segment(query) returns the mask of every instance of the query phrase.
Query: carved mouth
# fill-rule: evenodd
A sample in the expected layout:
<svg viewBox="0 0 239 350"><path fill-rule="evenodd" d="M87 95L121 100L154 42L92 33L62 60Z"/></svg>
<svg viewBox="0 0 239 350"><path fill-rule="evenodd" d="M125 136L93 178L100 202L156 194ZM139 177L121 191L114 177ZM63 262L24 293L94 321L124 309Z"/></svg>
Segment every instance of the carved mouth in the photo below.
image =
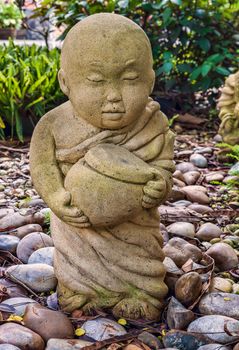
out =
<svg viewBox="0 0 239 350"><path fill-rule="evenodd" d="M110 111L104 112L103 110L102 115L102 116L104 119L111 120L118 120L122 118L125 112L119 111Z"/></svg>

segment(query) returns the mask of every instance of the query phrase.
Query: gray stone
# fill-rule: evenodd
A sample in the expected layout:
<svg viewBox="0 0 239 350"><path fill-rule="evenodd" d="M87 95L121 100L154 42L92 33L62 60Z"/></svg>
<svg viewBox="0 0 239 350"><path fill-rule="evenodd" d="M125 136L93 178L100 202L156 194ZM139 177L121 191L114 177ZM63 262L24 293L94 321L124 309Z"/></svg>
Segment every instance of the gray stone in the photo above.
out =
<svg viewBox="0 0 239 350"><path fill-rule="evenodd" d="M200 168L206 168L208 165L207 159L202 155L200 154L192 154L190 157L190 162L194 164L196 166Z"/></svg>
<svg viewBox="0 0 239 350"><path fill-rule="evenodd" d="M216 225L212 223L208 222L208 223L203 224L199 229L196 234L196 237L204 241L209 241L212 239L220 237L223 233L221 229Z"/></svg>
<svg viewBox="0 0 239 350"><path fill-rule="evenodd" d="M8 251L12 253L15 253L19 242L20 242L20 239L16 237L8 235L0 235L0 250Z"/></svg>
<svg viewBox="0 0 239 350"><path fill-rule="evenodd" d="M214 181L223 181L224 177L225 176L221 173L215 172L214 172L207 174L205 177L205 181L209 183L209 182Z"/></svg>
<svg viewBox="0 0 239 350"><path fill-rule="evenodd" d="M222 142L222 136L218 134L214 136L213 140L216 142Z"/></svg>
<svg viewBox="0 0 239 350"><path fill-rule="evenodd" d="M172 297L168 306L167 315L167 322L170 329L178 329L182 330L186 328L190 322L192 322L194 318L194 313L190 310L186 309L176 298Z"/></svg>
<svg viewBox="0 0 239 350"><path fill-rule="evenodd" d="M193 224L186 222L177 222L167 226L167 230L169 234L176 235L190 238L194 238L195 234L195 228Z"/></svg>
<svg viewBox="0 0 239 350"><path fill-rule="evenodd" d="M174 347L179 350L196 350L201 346L206 344L210 342L202 335L194 334L192 334L189 332L184 331L180 330L170 330L163 338L163 342L165 347Z"/></svg>
<svg viewBox="0 0 239 350"><path fill-rule="evenodd" d="M17 250L17 256L22 262L27 263L29 258L33 252L41 248L46 247L53 246L53 242L51 237L42 232L32 232L24 237L20 242L18 245Z"/></svg>
<svg viewBox="0 0 239 350"><path fill-rule="evenodd" d="M120 325L116 322L110 319L104 318L97 318L97 319L86 321L82 326L82 327L85 331L87 336L97 341L105 340L112 337L126 334L126 330Z"/></svg>
<svg viewBox="0 0 239 350"><path fill-rule="evenodd" d="M239 332L239 322L232 318L224 316L218 315L210 315L208 316L204 316L197 319L190 324L187 330L190 332L202 333L208 340L218 343L225 344L234 341L239 338L235 336L230 336L225 330L225 325L229 332Z"/></svg>
<svg viewBox="0 0 239 350"><path fill-rule="evenodd" d="M227 346L222 346L222 345L218 343L213 343L215 344L210 344L204 345L199 347L198 350L230 350L231 348Z"/></svg>
<svg viewBox="0 0 239 350"><path fill-rule="evenodd" d="M78 350L86 346L88 346L92 344L91 342L83 340L73 339L57 339L51 338L53 339L48 340L45 350Z"/></svg>
<svg viewBox="0 0 239 350"><path fill-rule="evenodd" d="M30 264L41 263L53 266L53 263L54 247L43 247L45 248L41 248L32 253L28 260L29 265Z"/></svg>
<svg viewBox="0 0 239 350"><path fill-rule="evenodd" d="M183 172L183 174L188 172L191 171L197 171L197 169L192 163L188 162L183 162L176 165L176 167L177 170L181 171L182 174Z"/></svg>
<svg viewBox="0 0 239 350"><path fill-rule="evenodd" d="M222 315L230 317L237 319L239 319L239 295L237 294L228 293L220 292L213 292L215 293L210 293L204 296L201 300L199 304L199 307L200 313L207 315Z"/></svg>
<svg viewBox="0 0 239 350"><path fill-rule="evenodd" d="M20 348L13 345L7 344L0 344L0 350L22 350Z"/></svg>
<svg viewBox="0 0 239 350"><path fill-rule="evenodd" d="M194 153L197 154L209 154L213 153L213 149L210 147L198 147L194 149Z"/></svg>
<svg viewBox="0 0 239 350"><path fill-rule="evenodd" d="M192 204L190 201L186 200L180 200L178 201L177 201L173 203L173 206L178 207L187 207Z"/></svg>
<svg viewBox="0 0 239 350"><path fill-rule="evenodd" d="M45 264L29 264L25 265L16 265L9 267L6 271L7 275L12 276L18 280L22 282L28 286L28 287L37 292L45 292L53 290L56 287L57 281L55 276L53 267Z"/></svg>
<svg viewBox="0 0 239 350"><path fill-rule="evenodd" d="M1 304L0 302L0 306L3 305L9 305L14 307L16 311L13 313L19 316L21 316L24 314L25 310L28 305L33 303L37 303L36 301L30 298L24 297L13 297L15 298L11 298L4 300Z"/></svg>

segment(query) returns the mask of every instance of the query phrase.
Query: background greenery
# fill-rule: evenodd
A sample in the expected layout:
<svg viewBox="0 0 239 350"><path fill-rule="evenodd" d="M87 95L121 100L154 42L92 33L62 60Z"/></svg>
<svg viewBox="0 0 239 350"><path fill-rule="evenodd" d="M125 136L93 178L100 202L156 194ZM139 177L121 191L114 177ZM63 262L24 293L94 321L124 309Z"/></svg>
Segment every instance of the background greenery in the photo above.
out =
<svg viewBox="0 0 239 350"><path fill-rule="evenodd" d="M90 0L86 1L72 0L67 1L57 0L43 0L40 6L36 8L33 17L40 17L47 21L53 22L58 27L64 27L64 32L60 38L61 40L74 24L89 15L101 12L114 12L128 17L140 25L146 32L151 42L154 56L154 66L157 77L154 95L169 98L169 104L176 106L179 112L195 111L196 103L196 93L206 94L210 107L214 108L219 86L223 84L225 77L239 68L239 0L172 0L150 1L128 0ZM36 48L32 49L17 48L12 44L7 48L1 48L0 55L0 67L3 71L0 77L0 104L4 103L0 110L2 121L12 127L12 136L15 129L19 138L22 138L22 116L32 119L40 117L43 113L59 103L63 97L59 89L56 77L56 73L59 65L59 54L56 49L49 52L45 49ZM30 77L31 83L25 88L25 74ZM21 10L24 4L24 0L15 1ZM5 79L9 74L11 83ZM14 116L11 111L14 102ZM7 59L2 59L3 55L7 55ZM8 100L6 96L12 97Z"/></svg>

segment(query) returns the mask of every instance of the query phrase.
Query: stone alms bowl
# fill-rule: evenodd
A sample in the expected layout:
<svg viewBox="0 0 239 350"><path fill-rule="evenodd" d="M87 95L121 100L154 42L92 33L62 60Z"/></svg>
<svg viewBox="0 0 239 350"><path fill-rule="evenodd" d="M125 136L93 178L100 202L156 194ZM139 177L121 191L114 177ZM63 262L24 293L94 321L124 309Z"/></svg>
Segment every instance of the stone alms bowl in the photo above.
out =
<svg viewBox="0 0 239 350"><path fill-rule="evenodd" d="M123 147L104 143L106 144L100 144L92 148L86 153L85 157L72 166L66 176L64 185L67 191L71 192L72 198L71 204L80 208L89 219L93 226L108 226L118 224L128 220L132 216L138 214L142 209L143 186L150 180L155 178L154 169L145 162Z"/></svg>

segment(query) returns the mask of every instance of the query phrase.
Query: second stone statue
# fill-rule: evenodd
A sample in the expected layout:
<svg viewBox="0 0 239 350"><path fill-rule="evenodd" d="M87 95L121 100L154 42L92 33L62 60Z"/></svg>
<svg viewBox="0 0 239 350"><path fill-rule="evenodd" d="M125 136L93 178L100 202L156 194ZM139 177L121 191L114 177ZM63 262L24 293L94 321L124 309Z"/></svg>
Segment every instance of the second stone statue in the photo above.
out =
<svg viewBox="0 0 239 350"><path fill-rule="evenodd" d="M163 263L162 238L159 229L158 205L165 201L171 189L172 183L174 134L169 130L167 118L160 110L160 106L150 98L154 83L153 61L149 40L141 28L127 18L115 14L103 13L88 17L73 27L67 35L62 48L59 81L62 90L70 100L47 113L40 121L35 129L32 139L30 153L31 176L36 189L53 212L51 216L51 231L55 246L54 268L58 281L58 297L62 309L69 312L79 308L88 314L99 309L111 309L115 317L122 317L134 319L141 318L155 320L159 318L167 288L164 282L165 270Z"/></svg>

